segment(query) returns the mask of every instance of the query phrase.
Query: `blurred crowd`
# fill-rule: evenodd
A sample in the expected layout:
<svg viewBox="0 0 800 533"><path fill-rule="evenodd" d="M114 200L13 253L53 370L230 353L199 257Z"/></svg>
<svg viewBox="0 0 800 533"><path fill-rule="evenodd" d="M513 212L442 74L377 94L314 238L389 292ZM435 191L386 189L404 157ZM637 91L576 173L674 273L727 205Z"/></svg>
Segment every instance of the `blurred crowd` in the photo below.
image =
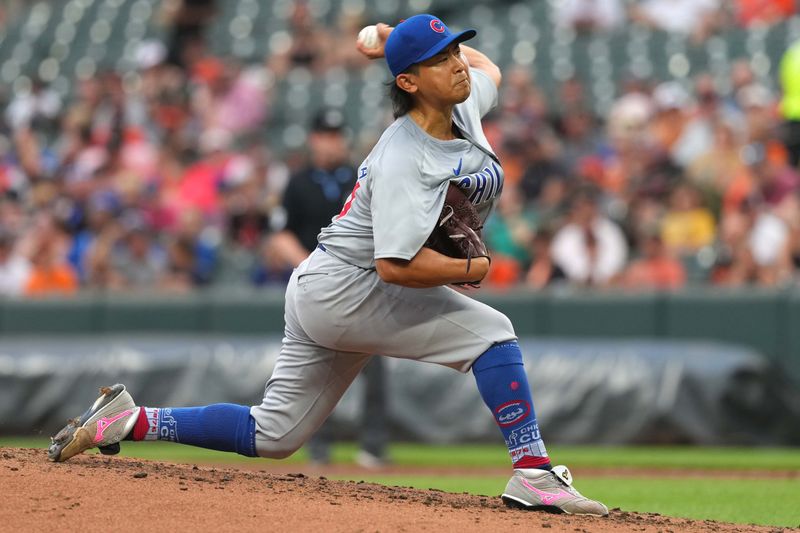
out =
<svg viewBox="0 0 800 533"><path fill-rule="evenodd" d="M168 3L169 39L140 43L134 74L107 70L76 80L69 101L36 79L27 91L0 93L4 101L0 118L0 296L22 297L95 291L186 292L203 287L258 287L285 284L292 269L314 247L316 233L346 202L355 180L355 168L375 140L350 137L343 115L335 109L319 109L308 129L308 140L301 150L277 150L265 141L272 114L274 80L299 67L318 75L333 66L356 70L366 65L353 46L358 29L366 23L359 14L345 13L328 29L305 1L294 1L288 40L260 62L245 64L211 55L203 37L218 8L212 0L186 0ZM485 286L497 288L571 285L636 289L677 289L690 284L783 286L800 280L800 175L798 171L800 110L786 104L790 96L759 82L746 58L731 66L729 90L721 93L710 74L698 74L689 83L626 78L608 114L596 117L579 76L562 82L557 102L547 101L531 69L506 65L498 108L485 119L487 134L505 168L506 182L501 201L483 231L494 258ZM703 39L728 24L750 25L777 22L795 13L794 1L720 0L574 0L554 3L559 22L582 31L609 31L630 21ZM791 73L800 70L799 51L790 49L783 61L793 65L774 87L795 87Z"/></svg>

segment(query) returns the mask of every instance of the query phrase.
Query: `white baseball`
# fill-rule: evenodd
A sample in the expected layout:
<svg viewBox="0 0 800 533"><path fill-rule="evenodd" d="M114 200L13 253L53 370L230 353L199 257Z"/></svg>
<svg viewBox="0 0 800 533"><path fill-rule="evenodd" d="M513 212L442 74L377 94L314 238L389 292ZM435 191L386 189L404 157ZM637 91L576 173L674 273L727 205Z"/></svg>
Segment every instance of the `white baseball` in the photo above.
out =
<svg viewBox="0 0 800 533"><path fill-rule="evenodd" d="M370 25L365 27L359 32L357 40L361 43L363 47L367 49L371 49L379 47L380 43L379 35L377 29L376 25Z"/></svg>

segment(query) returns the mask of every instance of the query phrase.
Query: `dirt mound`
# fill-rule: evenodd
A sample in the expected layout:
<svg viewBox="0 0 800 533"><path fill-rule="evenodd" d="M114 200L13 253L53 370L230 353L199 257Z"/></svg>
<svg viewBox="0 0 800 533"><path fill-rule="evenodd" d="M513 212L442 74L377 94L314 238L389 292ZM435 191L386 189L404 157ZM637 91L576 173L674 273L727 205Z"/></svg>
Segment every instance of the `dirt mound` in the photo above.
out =
<svg viewBox="0 0 800 533"><path fill-rule="evenodd" d="M608 531L713 532L776 531L767 527L741 526L710 521L698 521L614 510L608 518L579 517L506 509L498 498L384 486L361 482L332 481L322 477L309 477L300 473L278 474L255 471L170 464L124 458L107 458L99 455L79 456L63 464L49 463L43 450L0 448L0 531L107 530L123 531L164 530L255 531L510 531L515 525L530 530L603 532Z"/></svg>

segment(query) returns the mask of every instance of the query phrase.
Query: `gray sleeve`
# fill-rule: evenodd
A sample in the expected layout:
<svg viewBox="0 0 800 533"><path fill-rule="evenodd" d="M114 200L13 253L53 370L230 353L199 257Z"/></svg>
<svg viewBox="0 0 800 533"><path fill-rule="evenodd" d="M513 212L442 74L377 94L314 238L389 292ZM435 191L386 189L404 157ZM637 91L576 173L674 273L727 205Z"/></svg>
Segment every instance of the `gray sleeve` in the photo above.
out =
<svg viewBox="0 0 800 533"><path fill-rule="evenodd" d="M472 84L470 97L464 103L472 107L473 111L477 113L479 117L483 117L493 108L498 104L498 89L493 80L485 72L471 67L470 72L472 80Z"/></svg>
<svg viewBox="0 0 800 533"><path fill-rule="evenodd" d="M401 144L392 147L393 153L381 158L378 169L373 169L371 206L374 238L374 259L395 258L409 260L416 255L432 231L443 205L447 187L447 180L441 182L428 179L421 173L419 159L413 156L415 146L403 151Z"/></svg>

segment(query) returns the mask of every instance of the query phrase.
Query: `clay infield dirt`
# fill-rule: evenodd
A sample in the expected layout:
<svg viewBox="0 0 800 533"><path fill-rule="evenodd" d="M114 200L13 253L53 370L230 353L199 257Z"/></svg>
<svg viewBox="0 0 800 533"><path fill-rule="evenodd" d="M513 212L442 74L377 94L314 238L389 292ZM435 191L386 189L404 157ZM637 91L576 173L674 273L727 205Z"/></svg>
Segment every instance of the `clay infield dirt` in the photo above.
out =
<svg viewBox="0 0 800 533"><path fill-rule="evenodd" d="M579 532L642 531L668 533L689 532L776 532L781 528L738 525L613 510L608 518L580 517L507 509L498 498L376 485L362 482L334 481L322 476L203 466L181 465L97 455L78 456L63 464L49 463L42 449L0 448L0 531L236 531L390 532L435 531L528 531Z"/></svg>

